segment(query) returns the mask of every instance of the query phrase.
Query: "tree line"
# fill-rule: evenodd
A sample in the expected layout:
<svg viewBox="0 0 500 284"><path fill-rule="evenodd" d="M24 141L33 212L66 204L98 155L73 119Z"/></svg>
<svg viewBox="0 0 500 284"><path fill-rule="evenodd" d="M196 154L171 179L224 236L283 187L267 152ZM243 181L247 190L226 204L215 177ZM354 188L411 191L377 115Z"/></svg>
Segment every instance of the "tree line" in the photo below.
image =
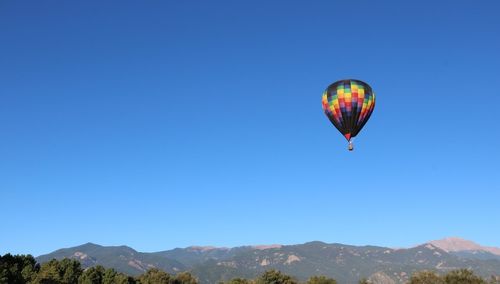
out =
<svg viewBox="0 0 500 284"><path fill-rule="evenodd" d="M41 284L198 284L198 279L188 272L183 272L173 275L155 268L149 270L139 276L133 277L99 265L83 269L79 261L72 259L52 260L42 264L37 263L32 255L16 255L6 254L0 257L0 284L22 284L26 283ZM500 284L500 278L484 279L476 275L469 269L452 270L443 276L431 271L421 271L412 275L408 284ZM236 278L217 284L295 284L304 283L277 270L267 270L255 279ZM304 284L338 284L335 279L324 276L312 276ZM369 280L361 279L358 284L371 284Z"/></svg>

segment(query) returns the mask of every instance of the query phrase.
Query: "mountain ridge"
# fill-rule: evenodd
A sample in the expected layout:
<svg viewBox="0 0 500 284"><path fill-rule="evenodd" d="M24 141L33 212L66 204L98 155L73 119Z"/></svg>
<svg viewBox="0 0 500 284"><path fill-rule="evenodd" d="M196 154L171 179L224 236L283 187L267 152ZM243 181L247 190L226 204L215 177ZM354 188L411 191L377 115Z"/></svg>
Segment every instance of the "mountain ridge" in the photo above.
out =
<svg viewBox="0 0 500 284"><path fill-rule="evenodd" d="M237 277L253 278L268 269L277 269L294 276L301 281L313 275L324 275L335 278L341 283L355 283L363 277L370 278L376 283L404 283L417 270L432 270L444 273L457 268L471 268L479 274L488 277L492 275L500 275L500 257L487 251L480 250L466 250L460 251L458 246L451 248L440 242L432 241L409 248L392 248L370 245L360 246L314 241L307 243L291 245L266 245L233 247L193 246L149 253L139 252L127 246L105 246L89 243L70 248L60 249L48 254L36 257L37 261L44 262L53 258L60 259L65 257L80 260L83 267L98 265L114 268L118 271L133 275L141 274L151 268L158 268L174 274L183 271L189 271L199 278L200 283L215 283ZM471 241L459 239L466 244ZM483 248L479 245L472 248Z"/></svg>
<svg viewBox="0 0 500 284"><path fill-rule="evenodd" d="M500 248L488 246L482 246L472 241L456 237L450 237L442 239L428 242L448 252L472 251L484 251L500 256Z"/></svg>

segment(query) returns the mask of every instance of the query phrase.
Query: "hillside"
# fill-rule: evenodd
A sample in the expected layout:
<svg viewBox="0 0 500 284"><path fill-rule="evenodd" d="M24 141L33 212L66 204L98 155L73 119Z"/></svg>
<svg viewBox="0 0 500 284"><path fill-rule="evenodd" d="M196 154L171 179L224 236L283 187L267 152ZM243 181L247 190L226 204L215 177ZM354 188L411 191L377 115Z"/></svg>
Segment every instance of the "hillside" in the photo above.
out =
<svg viewBox="0 0 500 284"><path fill-rule="evenodd" d="M267 269L278 269L303 281L312 275L324 275L335 278L341 283L354 283L364 277L371 278L376 283L404 283L414 271L432 270L444 273L453 269L464 268L472 268L477 274L487 277L500 274L500 260L488 255L495 255L488 251L479 251L471 256L468 250L447 251L431 243L405 249L396 249L374 246L355 246L340 244L329 244L317 241L295 245L277 245L261 247L246 246L231 248L201 247L188 247L152 253L142 253L126 246L106 247L89 243L81 246L59 250L36 258L40 263L54 258L59 259L66 257L80 260L85 267L98 264L134 275L140 274L150 268L156 267L171 273L188 270L198 277L201 283L212 283L237 277L253 278ZM479 253L484 257L476 257Z"/></svg>
<svg viewBox="0 0 500 284"><path fill-rule="evenodd" d="M80 261L84 267L88 267L96 265L101 265L110 268L114 268L119 271L131 275L136 275L144 272L151 268L158 268L170 273L176 273L190 268L177 261L155 254L138 252L131 248L126 246L102 246L90 243L82 245L70 248L60 249L49 254L40 256L36 258L38 262L42 263L48 261L53 258L57 259L68 258L76 259Z"/></svg>

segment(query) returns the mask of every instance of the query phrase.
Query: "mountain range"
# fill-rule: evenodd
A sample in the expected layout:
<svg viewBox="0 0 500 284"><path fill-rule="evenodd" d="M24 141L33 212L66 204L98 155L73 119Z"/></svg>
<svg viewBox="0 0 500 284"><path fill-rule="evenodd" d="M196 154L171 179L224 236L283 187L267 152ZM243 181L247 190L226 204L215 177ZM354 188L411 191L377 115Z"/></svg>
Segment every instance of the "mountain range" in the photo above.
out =
<svg viewBox="0 0 500 284"><path fill-rule="evenodd" d="M323 275L334 278L341 284L355 283L362 278L370 278L372 283L387 284L405 283L414 271L431 270L443 273L454 269L467 268L484 277L500 276L500 248L485 247L470 241L457 238L448 238L440 240L432 241L414 247L398 249L376 246L355 246L335 243L331 244L317 241L294 245L245 246L230 248L206 247L194 246L150 253L139 252L127 246L102 246L90 243L75 247L62 249L36 257L37 261L41 263L54 259L70 258L79 260L83 267L102 265L132 275L138 275L152 268L158 268L170 273L176 273L182 271L190 271L203 283L216 283L236 277L254 278L267 269L277 269L300 280L304 280L313 275Z"/></svg>

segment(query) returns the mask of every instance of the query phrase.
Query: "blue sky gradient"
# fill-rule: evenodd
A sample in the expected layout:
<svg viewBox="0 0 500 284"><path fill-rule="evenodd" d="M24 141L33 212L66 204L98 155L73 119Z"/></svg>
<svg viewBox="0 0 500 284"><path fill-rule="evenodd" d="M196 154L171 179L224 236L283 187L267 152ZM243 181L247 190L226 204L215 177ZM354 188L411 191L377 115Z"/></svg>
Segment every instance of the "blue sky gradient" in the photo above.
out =
<svg viewBox="0 0 500 284"><path fill-rule="evenodd" d="M315 240L361 245L408 246L447 236L457 236L500 248L500 181L499 177L500 139L497 108L500 103L500 1L222 1L1 1L0 11L0 205L3 213L0 252L43 254L59 248L90 242L106 245L128 245L141 251L156 251L192 245L235 246L253 244L292 244ZM351 77L368 82L377 94L377 105L370 121L355 140L356 151L348 153L346 141L329 122L321 110L321 93L331 82Z"/></svg>

